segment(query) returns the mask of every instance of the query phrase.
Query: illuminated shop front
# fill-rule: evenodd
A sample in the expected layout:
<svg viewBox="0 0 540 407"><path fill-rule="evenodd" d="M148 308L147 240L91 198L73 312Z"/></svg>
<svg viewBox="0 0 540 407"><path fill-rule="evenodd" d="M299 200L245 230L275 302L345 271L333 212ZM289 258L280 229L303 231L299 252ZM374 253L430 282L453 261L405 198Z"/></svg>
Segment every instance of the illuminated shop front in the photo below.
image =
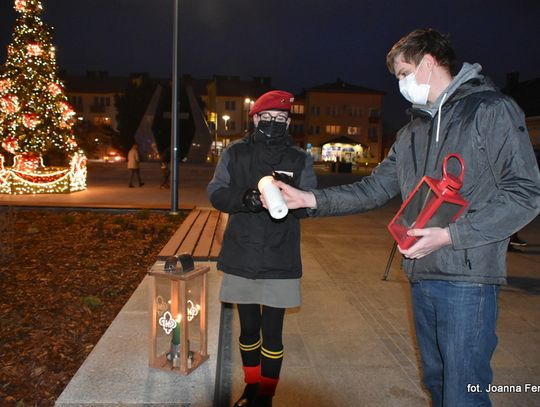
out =
<svg viewBox="0 0 540 407"><path fill-rule="evenodd" d="M352 139L345 137L341 137L325 143L318 147L310 145L307 146L307 151L311 154L315 161L332 162L344 162L354 164L364 161L370 157L369 147L361 144Z"/></svg>

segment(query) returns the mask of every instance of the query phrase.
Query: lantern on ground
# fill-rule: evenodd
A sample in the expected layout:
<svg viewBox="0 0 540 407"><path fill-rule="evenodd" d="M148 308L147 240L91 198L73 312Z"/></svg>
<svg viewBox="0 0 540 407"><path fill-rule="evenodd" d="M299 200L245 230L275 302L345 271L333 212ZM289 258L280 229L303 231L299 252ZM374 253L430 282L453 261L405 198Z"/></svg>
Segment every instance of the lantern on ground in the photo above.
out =
<svg viewBox="0 0 540 407"><path fill-rule="evenodd" d="M425 176L421 179L419 183L402 205L399 211L388 225L388 229L402 250L407 249L417 241L418 237L406 235L409 229L420 229L430 227L446 227L458 218L467 206L466 200L459 194L459 190L462 186L465 167L462 158L456 154L450 154L443 160L442 171L443 175L441 180ZM458 177L447 172L447 166L450 158L454 158L458 160L460 167L460 172Z"/></svg>
<svg viewBox="0 0 540 407"><path fill-rule="evenodd" d="M206 284L209 267L194 267L192 256L186 254L170 258L165 262L159 261L148 271L149 277L150 315L149 366L155 368L186 375L190 373L208 358L207 349L207 329Z"/></svg>

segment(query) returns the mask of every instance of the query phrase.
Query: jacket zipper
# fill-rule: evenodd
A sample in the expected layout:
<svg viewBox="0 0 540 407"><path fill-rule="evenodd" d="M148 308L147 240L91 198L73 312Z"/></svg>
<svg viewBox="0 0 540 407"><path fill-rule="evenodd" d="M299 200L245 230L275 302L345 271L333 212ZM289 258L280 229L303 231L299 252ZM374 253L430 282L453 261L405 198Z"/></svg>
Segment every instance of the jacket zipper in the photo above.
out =
<svg viewBox="0 0 540 407"><path fill-rule="evenodd" d="M468 249L464 249L464 260L466 265L468 266L469 270L472 270L471 262L469 258L468 257Z"/></svg>
<svg viewBox="0 0 540 407"><path fill-rule="evenodd" d="M422 177L426 175L426 171L428 162L428 158L430 151L433 138L432 131L433 133L433 119L431 119L430 122L430 127L427 133L428 137L427 138L425 155L424 156L424 163L423 170L421 176ZM412 259L411 274L410 274L412 281L414 278L414 271L416 263L416 259Z"/></svg>

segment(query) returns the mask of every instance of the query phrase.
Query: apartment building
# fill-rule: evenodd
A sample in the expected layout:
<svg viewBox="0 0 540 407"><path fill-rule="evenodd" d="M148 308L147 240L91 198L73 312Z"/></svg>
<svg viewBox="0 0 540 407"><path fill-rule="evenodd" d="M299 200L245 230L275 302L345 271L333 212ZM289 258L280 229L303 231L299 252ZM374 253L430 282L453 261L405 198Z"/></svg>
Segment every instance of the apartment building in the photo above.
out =
<svg viewBox="0 0 540 407"><path fill-rule="evenodd" d="M88 71L86 76L73 76L69 75L63 78L65 84L68 100L77 114L77 118L97 126L108 126L116 131L118 126L116 118L117 110L115 104L115 96L123 93L126 89L130 79L127 77L110 77L107 72Z"/></svg>
<svg viewBox="0 0 540 407"><path fill-rule="evenodd" d="M291 133L296 142L308 150L316 161L336 161L355 164L365 163L372 164L377 163L382 159L383 147L382 104L384 92L379 91L351 84L339 79L334 82L311 87L295 97L295 101L292 107L292 116Z"/></svg>
<svg viewBox="0 0 540 407"><path fill-rule="evenodd" d="M217 154L231 141L241 137L250 129L250 120L248 113L254 102L260 95L272 89L270 77L254 77L248 80L244 80L237 76L231 76L215 75L211 81L207 84L206 91L206 95L201 95L206 107L206 118L215 138L213 146L214 152L217 148Z"/></svg>

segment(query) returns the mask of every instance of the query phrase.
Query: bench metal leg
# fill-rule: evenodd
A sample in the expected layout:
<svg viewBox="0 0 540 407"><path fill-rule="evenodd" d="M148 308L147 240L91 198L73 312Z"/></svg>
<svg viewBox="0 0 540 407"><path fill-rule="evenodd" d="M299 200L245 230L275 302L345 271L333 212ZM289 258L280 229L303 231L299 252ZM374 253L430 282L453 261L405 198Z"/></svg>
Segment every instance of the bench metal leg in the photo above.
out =
<svg viewBox="0 0 540 407"><path fill-rule="evenodd" d="M232 356L233 350L232 337L233 305L228 303L221 303L221 309L219 331L218 350L214 394L213 407L229 407L231 403L232 371Z"/></svg>
<svg viewBox="0 0 540 407"><path fill-rule="evenodd" d="M382 280L388 280L388 277L395 253L397 249L397 243L394 241L388 260L386 266Z"/></svg>

